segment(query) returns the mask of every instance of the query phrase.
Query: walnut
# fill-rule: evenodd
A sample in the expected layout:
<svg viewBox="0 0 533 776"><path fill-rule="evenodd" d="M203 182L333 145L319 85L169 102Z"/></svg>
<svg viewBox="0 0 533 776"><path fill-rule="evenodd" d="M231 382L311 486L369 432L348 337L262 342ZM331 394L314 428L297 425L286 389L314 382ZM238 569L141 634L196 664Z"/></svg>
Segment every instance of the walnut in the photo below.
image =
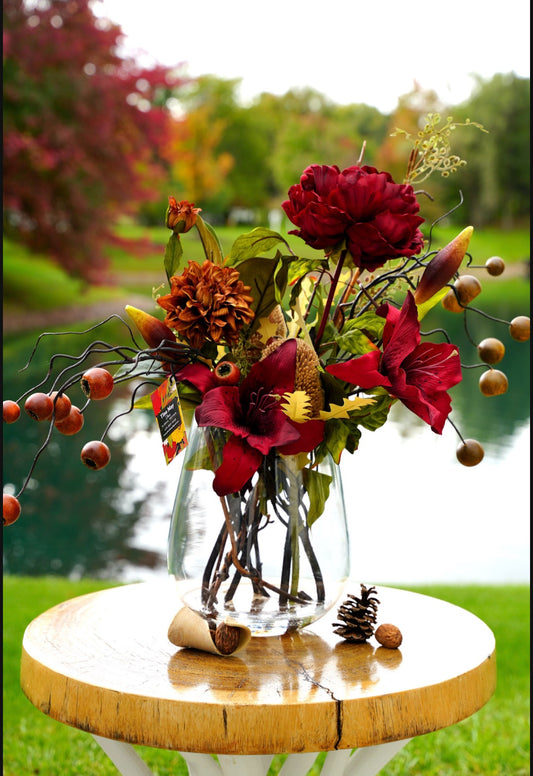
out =
<svg viewBox="0 0 533 776"><path fill-rule="evenodd" d="M221 623L216 629L213 640L218 651L223 654L228 655L235 651L239 645L241 632L239 628L234 627L225 623Z"/></svg>
<svg viewBox="0 0 533 776"><path fill-rule="evenodd" d="M402 634L398 627L392 624L386 623L380 625L375 632L375 638L384 648L395 649L399 647L403 639Z"/></svg>

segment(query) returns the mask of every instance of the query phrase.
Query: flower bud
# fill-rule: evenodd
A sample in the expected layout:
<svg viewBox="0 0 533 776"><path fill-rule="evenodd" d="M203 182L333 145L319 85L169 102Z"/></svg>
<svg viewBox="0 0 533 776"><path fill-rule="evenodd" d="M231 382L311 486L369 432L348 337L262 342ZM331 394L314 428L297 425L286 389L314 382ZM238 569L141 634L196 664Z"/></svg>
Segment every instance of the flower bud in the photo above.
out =
<svg viewBox="0 0 533 776"><path fill-rule="evenodd" d="M418 285L414 293L415 304L420 305L429 299L441 289L450 281L457 271L466 253L473 231L473 227L469 226L464 229L449 243L436 254L426 267L421 277Z"/></svg>
<svg viewBox="0 0 533 776"><path fill-rule="evenodd" d="M193 203L186 201L182 201L178 202L174 197L169 196L169 204L166 213L165 225L176 234L188 232L195 224L197 219L197 215L201 210L201 208L195 208Z"/></svg>
<svg viewBox="0 0 533 776"><path fill-rule="evenodd" d="M176 342L176 337L172 330L163 322L157 318L141 310L130 305L126 305L125 309L135 324L143 338L150 348L154 348L160 345L163 340L169 340L171 343Z"/></svg>

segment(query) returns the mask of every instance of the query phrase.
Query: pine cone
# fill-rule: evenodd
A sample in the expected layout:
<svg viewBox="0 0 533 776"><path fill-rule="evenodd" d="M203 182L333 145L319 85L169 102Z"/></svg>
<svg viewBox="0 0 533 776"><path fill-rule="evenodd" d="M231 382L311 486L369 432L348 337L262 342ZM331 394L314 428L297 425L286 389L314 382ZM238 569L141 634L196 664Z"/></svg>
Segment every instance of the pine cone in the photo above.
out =
<svg viewBox="0 0 533 776"><path fill-rule="evenodd" d="M347 599L339 608L337 616L342 622L333 624L334 632L352 643L362 643L366 641L373 635L376 619L377 605L381 602L375 597L376 587L368 588L361 584L361 598L349 594Z"/></svg>

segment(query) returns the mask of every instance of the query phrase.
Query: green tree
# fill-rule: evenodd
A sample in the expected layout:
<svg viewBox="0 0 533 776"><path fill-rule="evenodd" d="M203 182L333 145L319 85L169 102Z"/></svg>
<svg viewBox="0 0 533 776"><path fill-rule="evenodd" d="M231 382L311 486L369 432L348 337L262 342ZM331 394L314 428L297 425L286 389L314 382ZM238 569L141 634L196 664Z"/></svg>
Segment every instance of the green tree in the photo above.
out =
<svg viewBox="0 0 533 776"><path fill-rule="evenodd" d="M468 162L461 172L461 188L464 194L466 211L469 221L478 224L498 224L504 228L528 221L530 209L530 80L511 73L500 74L486 80L479 77L471 98L453 110L454 118L461 121L467 117L482 124L488 132L481 138L474 132L464 132L457 136L456 151Z"/></svg>

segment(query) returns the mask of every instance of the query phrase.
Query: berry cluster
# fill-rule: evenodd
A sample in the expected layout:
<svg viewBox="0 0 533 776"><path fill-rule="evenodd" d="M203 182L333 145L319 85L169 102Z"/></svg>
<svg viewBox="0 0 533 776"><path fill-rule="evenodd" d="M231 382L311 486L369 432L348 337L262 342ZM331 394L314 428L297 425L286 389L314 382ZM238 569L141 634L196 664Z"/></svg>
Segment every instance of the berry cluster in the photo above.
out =
<svg viewBox="0 0 533 776"><path fill-rule="evenodd" d="M157 319L128 306L128 312L135 321L144 339L151 345L157 341L157 346L143 347L137 343L130 327L120 316L110 316L122 321L127 328L131 338L131 346L116 346L99 340L94 342L82 353L76 357L55 354L50 361L48 373L41 383L27 391L16 401L7 399L3 401L3 422L10 424L20 421L22 406L26 415L34 421L48 425L48 430L44 441L34 458L25 480L17 495L3 493L3 526L10 525L18 519L21 513L20 497L27 486L38 459L49 443L53 433L69 436L78 434L84 426L84 414L92 401L100 401L109 397L117 383L133 380L137 383L133 391L129 412L134 408L138 389L148 386L157 387L163 378L184 364L195 359L196 355L192 349L177 343L174 334ZM105 429L100 440L90 440L83 445L80 455L81 463L93 470L100 470L108 465L111 455L108 445L103 441L112 423L125 413L121 413L112 419ZM63 357L74 363L63 368L55 378L49 391L37 390L47 383L52 374L55 363ZM79 371L81 365L98 354L105 353L110 357L106 361ZM75 386L79 387L84 403L79 408L72 400L69 395ZM107 319L86 331L90 331L107 323ZM38 339L27 366L35 353L42 334ZM138 382L141 376L149 376L150 380ZM107 368L116 367L115 377ZM46 333L50 336L60 336L60 334Z"/></svg>

